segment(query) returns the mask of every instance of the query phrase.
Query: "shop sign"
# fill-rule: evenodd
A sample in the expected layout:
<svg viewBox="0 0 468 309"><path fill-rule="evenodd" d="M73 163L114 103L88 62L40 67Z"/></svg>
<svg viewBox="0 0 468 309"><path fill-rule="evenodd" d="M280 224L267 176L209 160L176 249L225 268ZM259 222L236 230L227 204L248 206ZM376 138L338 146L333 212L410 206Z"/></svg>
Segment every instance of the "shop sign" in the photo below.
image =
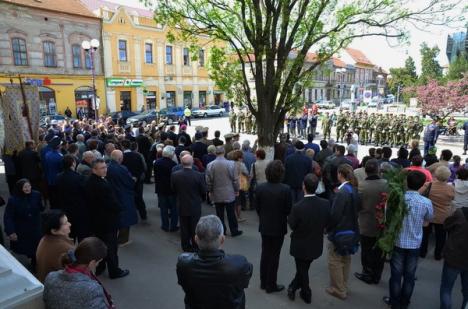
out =
<svg viewBox="0 0 468 309"><path fill-rule="evenodd" d="M23 81L27 84L29 84L33 86L39 86L37 87L43 86L43 80L41 79L33 79L27 78Z"/></svg>
<svg viewBox="0 0 468 309"><path fill-rule="evenodd" d="M110 87L142 87L143 85L143 80L139 79L130 79L114 78L111 78L107 79L107 86Z"/></svg>

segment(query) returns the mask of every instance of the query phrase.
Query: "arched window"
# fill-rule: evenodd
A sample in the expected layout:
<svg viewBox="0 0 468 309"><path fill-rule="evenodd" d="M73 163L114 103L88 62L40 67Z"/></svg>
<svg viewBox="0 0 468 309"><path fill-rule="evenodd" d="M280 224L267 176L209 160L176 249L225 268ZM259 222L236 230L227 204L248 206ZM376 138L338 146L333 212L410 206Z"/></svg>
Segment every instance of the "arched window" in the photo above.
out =
<svg viewBox="0 0 468 309"><path fill-rule="evenodd" d="M14 60L14 64L17 66L24 66L28 65L27 49L26 42L24 39L20 38L12 38L12 48Z"/></svg>
<svg viewBox="0 0 468 309"><path fill-rule="evenodd" d="M47 67L56 67L57 65L56 56L55 43L51 41L44 41L43 44L44 66Z"/></svg>
<svg viewBox="0 0 468 309"><path fill-rule="evenodd" d="M72 47L73 66L73 68L82 68L82 53L81 46L78 44L73 44Z"/></svg>

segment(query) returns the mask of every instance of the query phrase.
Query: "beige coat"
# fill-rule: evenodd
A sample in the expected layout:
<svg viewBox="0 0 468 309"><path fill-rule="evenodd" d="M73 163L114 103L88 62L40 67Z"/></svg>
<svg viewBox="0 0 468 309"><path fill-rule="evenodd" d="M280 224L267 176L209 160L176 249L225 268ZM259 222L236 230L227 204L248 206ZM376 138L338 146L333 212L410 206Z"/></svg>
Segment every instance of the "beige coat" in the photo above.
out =
<svg viewBox="0 0 468 309"><path fill-rule="evenodd" d="M454 187L445 182L434 180L432 183L431 188L429 194L429 198L432 202L434 212L434 216L432 222L438 224L443 224L446 218L451 215L452 211L452 200L454 199L455 193ZM426 183L419 191L421 194L425 192L429 184L430 183Z"/></svg>
<svg viewBox="0 0 468 309"><path fill-rule="evenodd" d="M41 240L38 246L36 253L37 266L36 267L37 275L36 273L37 279L44 283L45 278L49 272L56 271L62 269L61 256L65 253L74 248L73 242L70 238L63 236L49 235L45 235Z"/></svg>

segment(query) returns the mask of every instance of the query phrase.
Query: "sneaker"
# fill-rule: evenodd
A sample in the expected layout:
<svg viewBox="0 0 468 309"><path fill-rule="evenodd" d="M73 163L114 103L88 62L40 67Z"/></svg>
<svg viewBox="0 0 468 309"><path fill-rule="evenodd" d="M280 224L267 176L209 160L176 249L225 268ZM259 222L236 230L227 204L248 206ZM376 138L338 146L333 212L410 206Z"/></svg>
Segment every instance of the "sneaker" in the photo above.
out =
<svg viewBox="0 0 468 309"><path fill-rule="evenodd" d="M348 297L345 295L343 295L337 292L337 291L330 287L328 287L327 289L326 287L326 292L330 295L339 299L344 300Z"/></svg>

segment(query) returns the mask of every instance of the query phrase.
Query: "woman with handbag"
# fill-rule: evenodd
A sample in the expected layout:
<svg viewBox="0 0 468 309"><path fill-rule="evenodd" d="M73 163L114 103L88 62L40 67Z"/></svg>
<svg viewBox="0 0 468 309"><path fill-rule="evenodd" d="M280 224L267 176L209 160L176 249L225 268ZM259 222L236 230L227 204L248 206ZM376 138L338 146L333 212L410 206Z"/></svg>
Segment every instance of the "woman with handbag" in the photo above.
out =
<svg viewBox="0 0 468 309"><path fill-rule="evenodd" d="M330 240L328 248L328 266L330 277L330 286L325 290L329 294L343 300L347 298L348 288L347 284L350 270L351 259L351 255L357 252L359 245L359 240L358 213L357 215L359 199L357 190L358 184L353 172L353 168L348 164L343 164L338 167L337 174L337 178L340 184L334 197L331 213L331 222L328 231L328 239Z"/></svg>
<svg viewBox="0 0 468 309"><path fill-rule="evenodd" d="M238 172L239 178L239 195L236 199L236 203L235 210L238 222L243 222L247 220L241 217L241 209L246 209L246 195L249 191L250 183L249 173L243 161L243 154L241 150L237 150L233 152L233 160L235 164L235 170L237 174Z"/></svg>

